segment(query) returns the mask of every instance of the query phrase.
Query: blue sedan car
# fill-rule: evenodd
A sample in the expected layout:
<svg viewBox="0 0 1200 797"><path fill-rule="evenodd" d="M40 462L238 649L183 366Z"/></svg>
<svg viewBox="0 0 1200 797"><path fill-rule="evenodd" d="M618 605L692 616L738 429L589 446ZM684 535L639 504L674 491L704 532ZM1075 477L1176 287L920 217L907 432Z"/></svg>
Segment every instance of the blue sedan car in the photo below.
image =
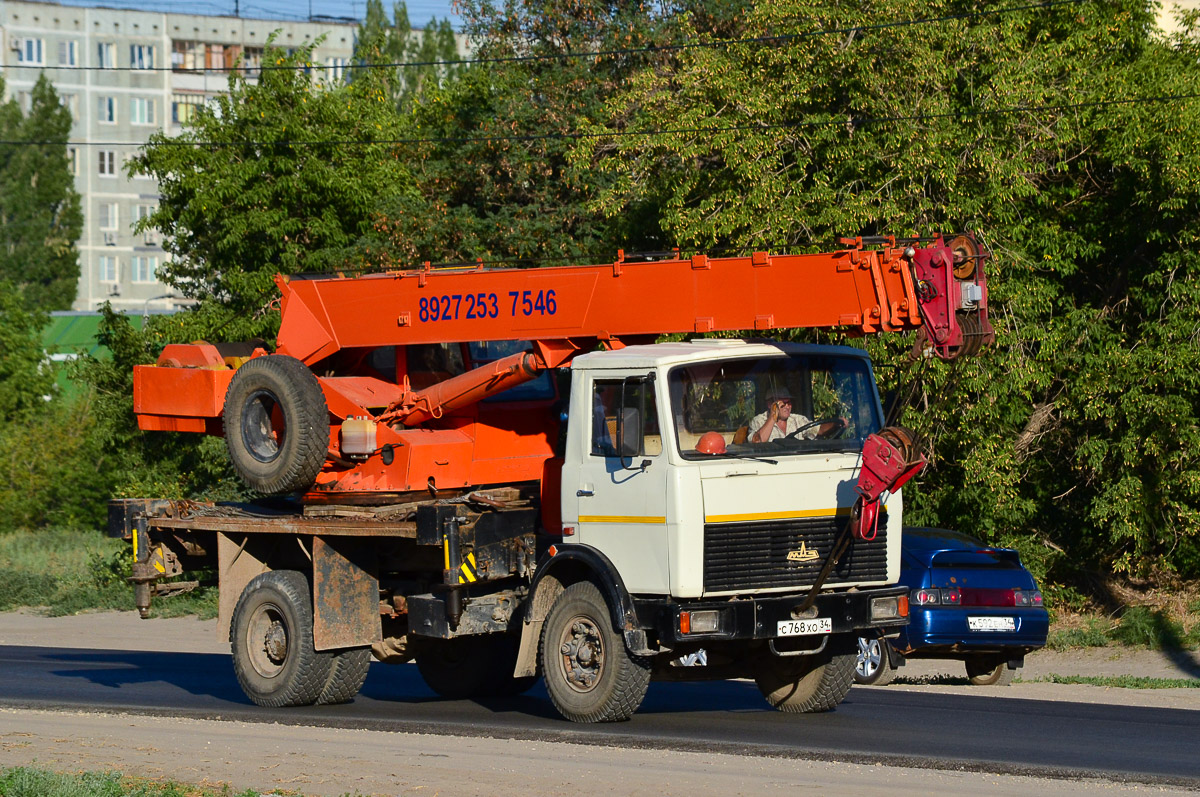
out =
<svg viewBox="0 0 1200 797"><path fill-rule="evenodd" d="M909 657L965 661L966 673L972 685L1004 685L1011 682L1015 669L1024 665L1024 655L1045 645L1048 629L1048 616L1037 584L1014 550L992 547L964 533L934 528L905 528L903 532L900 582L910 587L910 624L895 638L860 638L855 683L880 685L888 683Z"/></svg>

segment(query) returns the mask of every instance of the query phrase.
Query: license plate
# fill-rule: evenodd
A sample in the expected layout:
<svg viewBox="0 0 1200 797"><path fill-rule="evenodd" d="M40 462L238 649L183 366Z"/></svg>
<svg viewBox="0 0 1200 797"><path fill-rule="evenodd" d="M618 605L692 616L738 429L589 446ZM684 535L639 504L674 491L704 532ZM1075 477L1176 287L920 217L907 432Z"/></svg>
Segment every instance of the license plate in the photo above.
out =
<svg viewBox="0 0 1200 797"><path fill-rule="evenodd" d="M832 618L814 618L799 620L786 620L778 622L777 635L780 637L823 634L832 633Z"/></svg>
<svg viewBox="0 0 1200 797"><path fill-rule="evenodd" d="M968 616L968 626L971 631L1006 631L1010 632L1016 630L1014 617L1002 617L994 616L974 617Z"/></svg>

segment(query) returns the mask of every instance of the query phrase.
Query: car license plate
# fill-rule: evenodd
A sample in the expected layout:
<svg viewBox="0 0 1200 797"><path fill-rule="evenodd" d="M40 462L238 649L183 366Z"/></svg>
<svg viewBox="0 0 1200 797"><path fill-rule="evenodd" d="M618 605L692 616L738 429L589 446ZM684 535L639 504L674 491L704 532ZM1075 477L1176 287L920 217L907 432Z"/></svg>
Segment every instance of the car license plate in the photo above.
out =
<svg viewBox="0 0 1200 797"><path fill-rule="evenodd" d="M1015 618L1007 616L990 616L976 617L968 616L968 626L971 631L1015 631Z"/></svg>
<svg viewBox="0 0 1200 797"><path fill-rule="evenodd" d="M832 620L828 617L798 620L786 620L778 622L777 635L781 637L832 633Z"/></svg>

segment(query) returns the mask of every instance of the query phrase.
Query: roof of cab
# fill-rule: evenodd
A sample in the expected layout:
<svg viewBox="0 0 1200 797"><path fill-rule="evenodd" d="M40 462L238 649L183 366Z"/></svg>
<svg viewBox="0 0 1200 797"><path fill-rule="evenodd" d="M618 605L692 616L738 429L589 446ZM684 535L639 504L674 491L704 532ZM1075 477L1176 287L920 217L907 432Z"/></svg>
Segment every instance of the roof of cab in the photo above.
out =
<svg viewBox="0 0 1200 797"><path fill-rule="evenodd" d="M804 355L829 355L868 358L866 350L852 347L714 338L681 342L635 345L616 350L592 352L575 357L572 362L572 368L604 369L645 368L675 365L721 358L753 358Z"/></svg>

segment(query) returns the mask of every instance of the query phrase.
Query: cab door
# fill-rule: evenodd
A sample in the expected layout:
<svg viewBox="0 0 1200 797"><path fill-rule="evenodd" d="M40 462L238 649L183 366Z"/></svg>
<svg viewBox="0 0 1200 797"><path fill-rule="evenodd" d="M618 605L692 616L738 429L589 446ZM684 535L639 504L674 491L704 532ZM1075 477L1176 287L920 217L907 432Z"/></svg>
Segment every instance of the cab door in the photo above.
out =
<svg viewBox="0 0 1200 797"><path fill-rule="evenodd" d="M631 593L669 594L669 567L667 537L667 462L664 453L654 374L605 372L584 377L583 396L573 396L573 416L589 418L587 423L571 424L562 494L564 524L574 524L577 531L573 540L597 548L613 562Z"/></svg>

